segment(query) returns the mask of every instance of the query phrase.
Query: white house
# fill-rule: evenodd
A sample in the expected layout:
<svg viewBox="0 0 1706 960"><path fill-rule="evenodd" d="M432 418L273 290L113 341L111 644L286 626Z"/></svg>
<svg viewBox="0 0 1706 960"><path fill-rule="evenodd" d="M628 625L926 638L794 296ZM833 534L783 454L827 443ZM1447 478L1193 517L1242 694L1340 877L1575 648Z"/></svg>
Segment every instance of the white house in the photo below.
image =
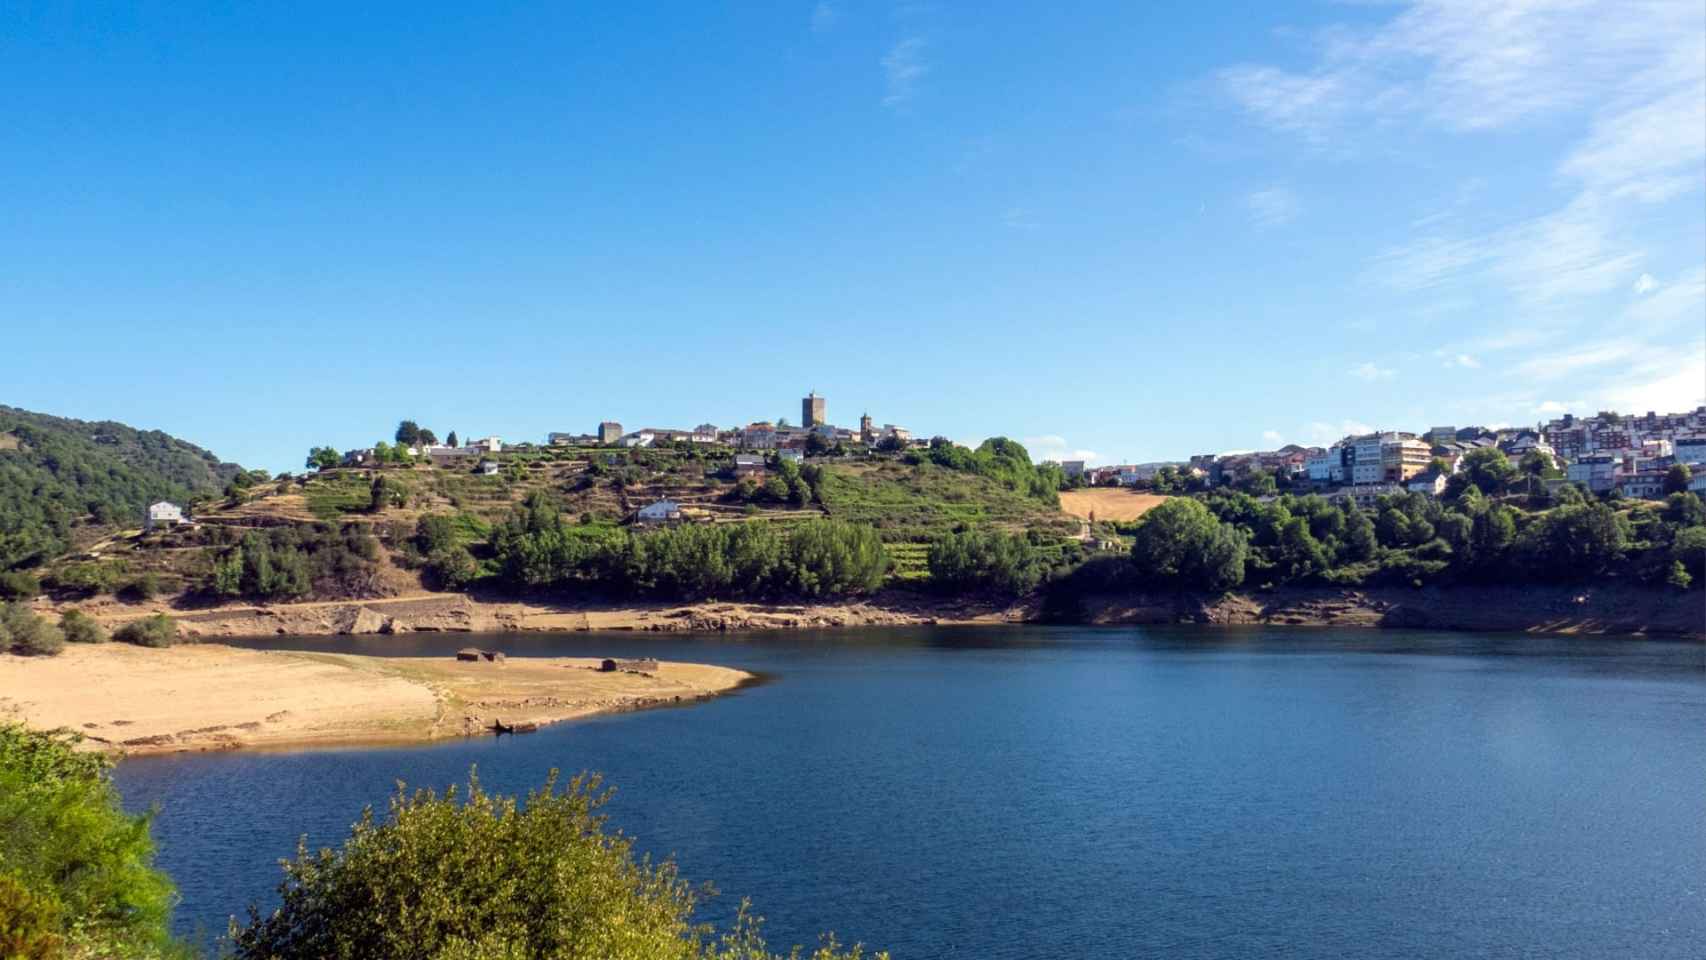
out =
<svg viewBox="0 0 1706 960"><path fill-rule="evenodd" d="M1444 493L1447 482L1447 474L1441 471L1430 469L1411 478L1405 485L1407 490L1413 493L1420 493L1433 497L1437 497Z"/></svg>
<svg viewBox="0 0 1706 960"><path fill-rule="evenodd" d="M493 436L467 441L464 446L490 453L497 453L502 451L503 445L501 438Z"/></svg>
<svg viewBox="0 0 1706 960"><path fill-rule="evenodd" d="M144 531L150 531L164 527L172 527L186 522L182 509L176 505L165 501L161 501L149 505L145 510L144 525Z"/></svg>
<svg viewBox="0 0 1706 960"><path fill-rule="evenodd" d="M630 448L641 447L651 447L657 438L656 432L646 430L633 433L623 436L619 441L621 446Z"/></svg>
<svg viewBox="0 0 1706 960"><path fill-rule="evenodd" d="M495 476L500 472L501 466L497 461L491 460L482 460L478 466L479 473L485 476Z"/></svg>
<svg viewBox="0 0 1706 960"><path fill-rule="evenodd" d="M760 456L752 454L737 454L734 458L734 473L737 478L763 474L765 467L764 459Z"/></svg>
<svg viewBox="0 0 1706 960"><path fill-rule="evenodd" d="M641 508L637 514L637 520L641 523L660 523L680 520L682 516L680 504L676 501L665 499L653 503Z"/></svg>
<svg viewBox="0 0 1706 960"><path fill-rule="evenodd" d="M1618 458L1610 454L1589 454L1581 457L1567 467L1567 478L1571 483L1583 485L1597 494L1611 489L1615 482L1621 464Z"/></svg>

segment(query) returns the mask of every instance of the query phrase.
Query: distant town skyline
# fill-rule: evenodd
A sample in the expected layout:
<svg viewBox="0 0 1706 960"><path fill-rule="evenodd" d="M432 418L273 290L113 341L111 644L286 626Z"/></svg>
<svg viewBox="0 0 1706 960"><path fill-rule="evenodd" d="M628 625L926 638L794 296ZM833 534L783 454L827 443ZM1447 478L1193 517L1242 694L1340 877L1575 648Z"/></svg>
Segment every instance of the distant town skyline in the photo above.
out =
<svg viewBox="0 0 1706 960"><path fill-rule="evenodd" d="M829 398L829 419L851 425L860 414L965 441L1007 434L1042 458L1138 463L1218 451L1323 443L1369 428L1425 429L1435 423L1528 424L1566 410L1687 410L1706 400L1706 9L1699 4L1523 3L1265 4L1228 16L1197 8L1117 4L660 4L630 7L291 4L232 7L191 1L164 7L45 7L8 18L0 203L0 403L168 430L239 462L278 470L311 445L358 446L401 416L465 435L585 430L602 419L684 425L798 417L806 389Z"/></svg>

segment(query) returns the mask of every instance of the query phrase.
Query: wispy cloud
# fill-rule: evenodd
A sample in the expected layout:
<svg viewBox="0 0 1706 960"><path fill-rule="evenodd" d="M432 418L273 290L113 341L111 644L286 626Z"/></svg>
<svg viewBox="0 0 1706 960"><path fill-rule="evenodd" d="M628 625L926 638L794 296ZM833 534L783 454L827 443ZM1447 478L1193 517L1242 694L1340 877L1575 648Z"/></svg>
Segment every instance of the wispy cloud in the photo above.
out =
<svg viewBox="0 0 1706 960"><path fill-rule="evenodd" d="M1253 222L1260 227L1272 227L1289 223L1299 215L1302 207L1301 202L1293 191L1283 186L1275 186L1248 194L1246 200Z"/></svg>
<svg viewBox="0 0 1706 960"><path fill-rule="evenodd" d="M1443 363L1448 368L1475 369L1480 367L1481 363L1473 356L1463 353L1459 353L1445 357Z"/></svg>
<svg viewBox="0 0 1706 960"><path fill-rule="evenodd" d="M1326 445L1348 436L1361 435L1373 432L1374 428L1369 424L1351 419L1347 419L1335 423L1316 421L1307 424L1301 433L1310 445Z"/></svg>
<svg viewBox="0 0 1706 960"><path fill-rule="evenodd" d="M1657 288L1657 282L1651 273L1642 273L1632 287L1634 293L1638 295L1645 295Z"/></svg>
<svg viewBox="0 0 1706 960"><path fill-rule="evenodd" d="M918 83L930 70L923 57L925 42L923 38L914 36L902 40L895 44L881 61L886 81L886 93L882 101L886 107L897 110L905 107L914 98Z"/></svg>
<svg viewBox="0 0 1706 960"><path fill-rule="evenodd" d="M1541 380L1553 380L1568 376L1577 375L1586 370L1639 357L1647 350L1646 344L1638 339L1612 339L1569 347L1563 350L1537 355L1517 365L1515 371L1518 375Z"/></svg>
<svg viewBox="0 0 1706 960"><path fill-rule="evenodd" d="M1011 207L1004 211L1001 217L1002 224L1010 229L1021 230L1034 230L1040 225L1030 211L1021 207Z"/></svg>
<svg viewBox="0 0 1706 960"><path fill-rule="evenodd" d="M1092 450L1073 447L1064 437L1057 435L1041 435L1022 438L1022 442L1034 461L1052 460L1057 462L1073 460L1081 460L1091 464L1099 463L1105 459L1102 455Z"/></svg>
<svg viewBox="0 0 1706 960"><path fill-rule="evenodd" d="M1263 441L1276 446L1283 444L1283 434L1276 430L1265 430L1262 434Z"/></svg>
<svg viewBox="0 0 1706 960"><path fill-rule="evenodd" d="M1319 148L1354 153L1396 135L1462 135L1517 128L1568 115L1581 131L1558 155L1551 172L1561 195L1551 209L1466 225L1457 208L1415 219L1412 236L1370 258L1364 277L1402 295L1468 282L1508 295L1520 319L1637 286L1645 269L1673 244L1646 235L1658 203L1697 202L1706 150L1706 4L1673 0L1408 0L1371 27L1338 25L1305 36L1302 67L1239 63L1217 73L1220 88L1249 118ZM1482 203L1475 214L1497 208Z"/></svg>
<svg viewBox="0 0 1706 960"><path fill-rule="evenodd" d="M1351 375L1368 382L1372 382L1390 379L1395 376L1395 370L1381 367L1373 362L1365 362L1351 369Z"/></svg>
<svg viewBox="0 0 1706 960"><path fill-rule="evenodd" d="M832 3L825 1L817 3L813 10L810 22L811 31L819 34L826 33L834 29L841 17L840 11Z"/></svg>

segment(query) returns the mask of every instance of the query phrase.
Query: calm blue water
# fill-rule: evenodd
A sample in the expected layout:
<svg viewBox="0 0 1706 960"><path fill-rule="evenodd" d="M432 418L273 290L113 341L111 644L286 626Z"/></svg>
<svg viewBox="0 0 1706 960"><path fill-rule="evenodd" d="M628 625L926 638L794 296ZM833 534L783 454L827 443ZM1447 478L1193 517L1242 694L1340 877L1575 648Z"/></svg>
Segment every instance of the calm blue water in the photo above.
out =
<svg viewBox="0 0 1706 960"><path fill-rule="evenodd" d="M634 654L729 664L766 672L770 681L704 705L607 717L524 736L409 748L178 756L127 761L117 775L129 804L159 804L160 857L185 896L179 924L218 932L251 901L269 904L277 867L304 832L312 844L338 844L365 803L383 803L396 779L438 787L461 779L474 763L488 788L523 792L552 768L601 770L620 791L608 812L648 852L675 855L688 879L717 883L716 918L746 895L766 917L772 944L814 941L824 929L893 950L897 958L1172 957L1706 957L1706 645L1341 630L959 628L741 637L510 635L480 641L518 655ZM259 645L444 656L467 636L272 641Z"/></svg>

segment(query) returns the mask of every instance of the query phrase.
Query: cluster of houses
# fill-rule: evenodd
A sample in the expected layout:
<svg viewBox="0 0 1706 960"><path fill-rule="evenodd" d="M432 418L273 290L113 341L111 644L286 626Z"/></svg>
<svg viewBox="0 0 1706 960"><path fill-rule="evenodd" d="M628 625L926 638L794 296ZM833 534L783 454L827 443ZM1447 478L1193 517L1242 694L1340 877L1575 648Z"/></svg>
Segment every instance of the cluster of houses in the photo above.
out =
<svg viewBox="0 0 1706 960"><path fill-rule="evenodd" d="M1706 405L1684 414L1629 416L1605 413L1585 418L1566 416L1532 428L1510 429L1440 426L1421 433L1383 431L1345 438L1325 448L1288 445L1273 451L1193 456L1189 460L1088 468L1081 461L1060 464L1069 477L1084 476L1091 485L1151 486L1163 469L1210 485L1233 484L1256 472L1272 473L1293 488L1304 487L1369 506L1383 495L1407 491L1439 496L1471 450L1497 448L1515 465L1535 453L1564 474L1547 482L1578 484L1597 494L1616 490L1628 498L1661 499L1667 472L1677 463L1692 467L1692 489L1706 497Z"/></svg>
<svg viewBox="0 0 1706 960"><path fill-rule="evenodd" d="M888 443L900 447L927 445L925 441L915 440L910 430L893 424L877 425L868 414L862 416L857 429L833 425L826 419L827 398L812 393L801 399L801 417L798 426L782 422L756 421L740 427L722 428L707 422L689 430L649 427L627 432L618 421L601 422L595 434L552 432L546 436L550 446L614 446L638 448L677 443L718 445L756 451L803 451L814 436L829 444L862 444L872 446Z"/></svg>

